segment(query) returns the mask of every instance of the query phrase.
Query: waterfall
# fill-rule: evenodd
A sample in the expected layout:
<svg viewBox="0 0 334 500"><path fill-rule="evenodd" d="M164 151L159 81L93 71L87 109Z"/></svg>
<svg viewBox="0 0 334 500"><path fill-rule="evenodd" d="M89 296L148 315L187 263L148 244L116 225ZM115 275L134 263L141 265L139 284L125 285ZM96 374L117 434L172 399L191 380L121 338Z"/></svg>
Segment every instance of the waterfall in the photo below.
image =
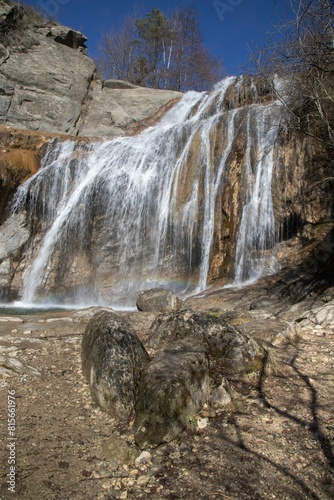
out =
<svg viewBox="0 0 334 500"><path fill-rule="evenodd" d="M277 268L273 253L265 256L265 250L273 248L275 241L275 222L272 195L272 178L274 163L274 146L277 139L280 121L279 104L275 103L276 114L272 112L272 107L253 108L248 115L247 128L247 136L246 163L248 182L247 198L244 206L237 240L235 264L235 284L240 284L246 281L254 281L264 273L268 274L274 272ZM250 154L252 149L258 152L256 157L252 159ZM254 144L258 145L254 149Z"/></svg>
<svg viewBox="0 0 334 500"><path fill-rule="evenodd" d="M277 109L278 104L234 106L230 89L237 89L241 79L232 77L224 80L210 93L189 92L154 126L135 136L87 144L70 141L56 141L50 144L40 170L18 190L13 211L28 210L31 224L31 243L26 252L26 268L21 300L30 304L47 300L76 303L111 303L115 305L133 305L139 290L165 284L177 292L193 292L207 288L218 214L217 209L223 192L229 183L229 170L234 163L234 149L246 122L243 169L249 179L236 245L236 281L241 281L261 272L261 262L258 252L273 244L274 220L271 191L274 145L277 135L277 127L272 118Z"/></svg>

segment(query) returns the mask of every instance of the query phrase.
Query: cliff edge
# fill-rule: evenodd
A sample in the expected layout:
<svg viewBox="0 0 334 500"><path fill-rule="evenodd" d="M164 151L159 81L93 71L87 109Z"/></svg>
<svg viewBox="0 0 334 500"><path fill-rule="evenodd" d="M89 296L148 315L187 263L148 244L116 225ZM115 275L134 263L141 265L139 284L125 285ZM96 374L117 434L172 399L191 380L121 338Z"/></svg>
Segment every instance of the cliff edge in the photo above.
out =
<svg viewBox="0 0 334 500"><path fill-rule="evenodd" d="M77 135L113 137L133 133L145 125L146 121L153 116L159 116L161 108L182 95L178 92L149 89L132 86L116 81L105 82L99 78L94 62L86 55L86 38L81 33L48 20L29 7L6 0L0 0L0 125L29 130Z"/></svg>

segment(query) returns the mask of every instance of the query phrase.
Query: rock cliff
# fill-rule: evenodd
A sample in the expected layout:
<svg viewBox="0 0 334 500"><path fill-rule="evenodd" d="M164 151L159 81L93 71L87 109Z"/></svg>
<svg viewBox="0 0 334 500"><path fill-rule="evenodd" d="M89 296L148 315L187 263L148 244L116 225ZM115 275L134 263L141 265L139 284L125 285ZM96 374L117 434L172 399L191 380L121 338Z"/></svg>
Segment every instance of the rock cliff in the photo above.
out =
<svg viewBox="0 0 334 500"><path fill-rule="evenodd" d="M128 89L116 82L103 82L98 76L94 62L85 54L86 48L85 43L87 39L80 33L46 20L28 7L4 0L0 1L0 124L12 127L75 135L82 134L92 136L114 136L128 134L128 128L135 129L157 112L170 101L179 98L180 94L176 92L156 91L152 89L132 88Z"/></svg>
<svg viewBox="0 0 334 500"><path fill-rule="evenodd" d="M132 304L140 289L168 284L175 290L202 288L221 279L221 283L240 282L276 271L281 267L300 265L322 240L332 253L332 236L333 208L331 185L323 185L325 152L319 142L288 128L284 109L274 97L274 80L245 77L225 79L209 94L188 93L177 105L178 93L139 88L122 81L99 81L93 64L85 54L84 38L81 34L42 20L22 32L28 13L10 2L3 2L0 29L4 57L0 73L7 86L0 93L0 102L9 102L3 121L0 158L1 218L0 297L6 299L22 296L28 302L49 295L59 301L109 302L114 297L122 303ZM44 169L20 190L14 215L9 217L9 201L18 185L36 171L50 139L56 137L43 160ZM97 141L95 136L114 137L126 134L133 136L114 141ZM40 67L37 63L44 50L49 54ZM159 124L137 135L140 130L153 124L161 117ZM13 130L8 124L36 130ZM49 68L59 63L58 77ZM74 133L76 142L63 141ZM42 80L41 67L49 74Z"/></svg>

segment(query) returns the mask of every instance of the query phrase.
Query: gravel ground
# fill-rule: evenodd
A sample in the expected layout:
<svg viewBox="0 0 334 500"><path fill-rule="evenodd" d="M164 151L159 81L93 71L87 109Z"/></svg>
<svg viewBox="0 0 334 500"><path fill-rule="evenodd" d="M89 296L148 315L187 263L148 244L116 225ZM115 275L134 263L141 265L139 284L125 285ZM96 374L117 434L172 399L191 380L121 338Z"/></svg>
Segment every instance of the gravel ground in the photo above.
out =
<svg viewBox="0 0 334 500"><path fill-rule="evenodd" d="M92 403L88 387L81 373L80 345L85 323L76 322L72 313L37 314L11 321L0 316L0 354L3 367L8 367L8 360L18 360L24 365L17 365L15 371L3 369L0 378L1 436L1 475L0 498L41 499L162 499L276 499L334 499L334 411L334 328L305 328L298 343L283 345L274 349L275 362L271 361L261 373L238 376L222 372L219 365L211 367L218 382L222 377L228 378L232 399L229 405L218 410L205 408L189 422L189 426L176 441L158 448L138 460L141 451L135 445L130 422L116 422ZM9 458L15 458L15 494L8 490ZM16 418L15 441L9 434L7 423L8 404ZM141 323L137 333L146 343L147 329Z"/></svg>

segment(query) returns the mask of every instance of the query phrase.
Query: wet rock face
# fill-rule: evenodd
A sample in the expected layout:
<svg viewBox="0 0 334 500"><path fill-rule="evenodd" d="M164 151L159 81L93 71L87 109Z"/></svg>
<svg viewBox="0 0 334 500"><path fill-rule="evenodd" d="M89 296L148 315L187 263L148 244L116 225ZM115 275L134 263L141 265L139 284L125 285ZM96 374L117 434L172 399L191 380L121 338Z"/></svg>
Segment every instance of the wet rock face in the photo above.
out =
<svg viewBox="0 0 334 500"><path fill-rule="evenodd" d="M188 422L204 404L209 394L209 360L205 347L199 343L194 343L193 339L186 339L172 344L156 357L147 367L141 381L135 407L136 415L134 425L134 433L137 444L142 448L158 445L172 440L184 429Z"/></svg>
<svg viewBox="0 0 334 500"><path fill-rule="evenodd" d="M178 313L167 313L159 315L153 324L151 328L150 346L156 348L162 348L177 340L181 340L187 338L193 338L195 342L199 343L204 346L209 356L216 359L220 359L224 366L235 371L244 371L258 369L263 358L263 352L260 346L250 337L231 325L223 319L206 313L200 313L188 311L182 311Z"/></svg>
<svg viewBox="0 0 334 500"><path fill-rule="evenodd" d="M137 299L136 305L139 311L148 312L161 312L166 311L179 310L185 308L184 302L180 299L172 292L163 288L153 288L155 289L147 290L141 292Z"/></svg>
<svg viewBox="0 0 334 500"><path fill-rule="evenodd" d="M142 372L149 361L149 356L131 326L112 312L101 311L94 315L88 324L82 340L82 367L83 373L90 386L92 398L99 406L112 416L120 419L129 418L133 413L135 397L137 396L138 386Z"/></svg>

